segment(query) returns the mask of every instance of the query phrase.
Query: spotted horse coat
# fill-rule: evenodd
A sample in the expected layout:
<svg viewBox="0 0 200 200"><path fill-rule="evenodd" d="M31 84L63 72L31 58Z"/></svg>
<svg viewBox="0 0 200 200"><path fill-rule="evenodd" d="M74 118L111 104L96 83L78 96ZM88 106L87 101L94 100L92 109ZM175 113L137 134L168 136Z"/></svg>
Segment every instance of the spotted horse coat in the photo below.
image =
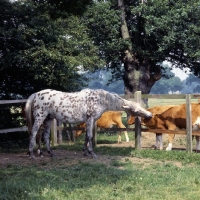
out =
<svg viewBox="0 0 200 200"><path fill-rule="evenodd" d="M42 124L44 123L44 137L46 144L47 149L49 153L53 156L54 155L50 147L49 141L51 121L55 118L62 123L71 123L69 124L85 122L87 126L85 140L83 148L84 152L84 155L88 156L97 157L93 150L92 143L92 130L94 123L105 111L110 110L115 110L124 111L132 115L150 118L152 116L151 112L150 112L145 109L138 103L123 99L119 95L112 93L106 91L101 89L94 90L90 89L85 89L79 92L69 93L54 90L50 89L46 89L33 94L28 98L25 108L26 115L28 128L31 136L30 137L29 150L30 158L34 158L33 151L35 144L35 140L37 132Z"/></svg>

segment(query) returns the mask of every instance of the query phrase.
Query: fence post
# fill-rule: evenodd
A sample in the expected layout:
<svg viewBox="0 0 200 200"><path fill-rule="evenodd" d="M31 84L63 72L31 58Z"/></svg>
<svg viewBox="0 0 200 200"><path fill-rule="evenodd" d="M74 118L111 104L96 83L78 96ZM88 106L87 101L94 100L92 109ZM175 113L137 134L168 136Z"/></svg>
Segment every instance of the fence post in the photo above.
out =
<svg viewBox="0 0 200 200"><path fill-rule="evenodd" d="M136 117L135 120L135 148L136 150L140 150L141 148L141 117ZM135 101L139 103L141 103L141 91L137 91L136 93L135 91Z"/></svg>
<svg viewBox="0 0 200 200"><path fill-rule="evenodd" d="M57 145L57 120L55 119L53 119L51 127L51 134L52 146L53 146Z"/></svg>
<svg viewBox="0 0 200 200"><path fill-rule="evenodd" d="M97 121L95 121L92 131L93 136L92 139L93 147L96 147L97 143Z"/></svg>
<svg viewBox="0 0 200 200"><path fill-rule="evenodd" d="M187 140L187 144L186 149L187 153L192 153L192 124L191 109L191 96L190 94L186 94L186 128Z"/></svg>

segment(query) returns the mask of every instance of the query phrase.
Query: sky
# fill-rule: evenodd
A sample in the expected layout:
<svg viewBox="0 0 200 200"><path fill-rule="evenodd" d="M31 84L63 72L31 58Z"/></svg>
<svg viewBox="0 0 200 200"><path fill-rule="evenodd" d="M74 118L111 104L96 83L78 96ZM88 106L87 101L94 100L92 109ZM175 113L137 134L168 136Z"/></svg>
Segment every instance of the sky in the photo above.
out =
<svg viewBox="0 0 200 200"><path fill-rule="evenodd" d="M179 68L171 67L174 69L171 70L175 75L176 76L180 78L182 82L184 80L188 77L189 71L189 69L186 69L182 70ZM166 61L164 61L164 64L169 64L167 65L171 66L171 63Z"/></svg>
<svg viewBox="0 0 200 200"><path fill-rule="evenodd" d="M174 68L173 70L172 68L172 71L175 75L176 76L180 78L182 82L184 80L188 77L188 72L186 73L182 70L178 68Z"/></svg>

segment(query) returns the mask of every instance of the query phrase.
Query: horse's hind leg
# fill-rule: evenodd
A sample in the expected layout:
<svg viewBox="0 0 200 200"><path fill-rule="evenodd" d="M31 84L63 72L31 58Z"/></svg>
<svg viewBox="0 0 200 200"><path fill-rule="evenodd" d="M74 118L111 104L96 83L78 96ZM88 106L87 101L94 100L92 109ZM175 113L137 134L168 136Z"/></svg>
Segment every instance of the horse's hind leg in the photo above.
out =
<svg viewBox="0 0 200 200"><path fill-rule="evenodd" d="M40 140L42 140L43 126L42 124L36 136L36 140L38 144L38 148L37 152L42 158L43 156L43 154L41 145L42 141Z"/></svg>
<svg viewBox="0 0 200 200"><path fill-rule="evenodd" d="M46 119L44 122L44 138L46 145L47 150L50 155L51 153L51 156L55 156L54 155L51 149L50 148L50 130L51 124L53 119Z"/></svg>
<svg viewBox="0 0 200 200"><path fill-rule="evenodd" d="M30 137L29 148L29 154L31 159L36 157L33 156L33 150L36 144L36 136L39 129L42 123L42 121L36 121L35 119L34 125L33 125Z"/></svg>

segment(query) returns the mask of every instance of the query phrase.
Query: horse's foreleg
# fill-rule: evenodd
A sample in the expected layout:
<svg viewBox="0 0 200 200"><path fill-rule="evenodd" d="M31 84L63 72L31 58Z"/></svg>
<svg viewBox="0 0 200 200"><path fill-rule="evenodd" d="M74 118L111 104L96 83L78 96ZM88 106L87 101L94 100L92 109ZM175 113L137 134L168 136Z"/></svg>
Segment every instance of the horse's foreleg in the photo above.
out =
<svg viewBox="0 0 200 200"><path fill-rule="evenodd" d="M51 124L53 119L47 119L49 120L45 120L44 123L44 138L46 145L47 150L50 155L51 153L51 156L54 156L53 152L50 148L50 130Z"/></svg>
<svg viewBox="0 0 200 200"><path fill-rule="evenodd" d="M86 131L84 144L83 148L84 154L85 156L89 156L89 152L87 147L88 143L88 136Z"/></svg>
<svg viewBox="0 0 200 200"><path fill-rule="evenodd" d="M86 130L87 130L86 132L87 136L86 136L87 138L85 140L84 149L86 146L88 142L88 151L90 155L94 158L98 158L97 157L93 150L92 142L93 132L92 132L94 124L94 120L95 119L91 118L86 122L86 127L87 125Z"/></svg>

